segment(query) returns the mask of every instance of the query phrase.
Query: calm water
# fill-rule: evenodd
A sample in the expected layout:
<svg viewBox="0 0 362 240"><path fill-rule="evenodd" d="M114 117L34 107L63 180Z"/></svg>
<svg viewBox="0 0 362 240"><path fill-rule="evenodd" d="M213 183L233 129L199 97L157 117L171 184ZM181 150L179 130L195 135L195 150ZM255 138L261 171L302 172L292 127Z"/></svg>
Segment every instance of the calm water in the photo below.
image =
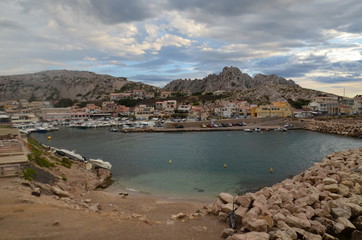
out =
<svg viewBox="0 0 362 240"><path fill-rule="evenodd" d="M113 164L112 171L113 177L116 181L113 187L127 188L156 196L160 195L175 199L182 198L210 198L221 192L241 193L247 191L254 191L263 186L269 186L290 176L298 174L320 160L326 155L336 151L345 150L362 146L362 140L334 135L303 131L273 132L258 133L230 132L162 133L134 133L130 134L109 132L108 129L89 129L61 128L59 131L45 134L31 134L38 140L49 145L70 150L74 150L87 158L100 158ZM46 136L52 136L52 140L48 141ZM274 170L272 174L268 171L271 167Z"/></svg>

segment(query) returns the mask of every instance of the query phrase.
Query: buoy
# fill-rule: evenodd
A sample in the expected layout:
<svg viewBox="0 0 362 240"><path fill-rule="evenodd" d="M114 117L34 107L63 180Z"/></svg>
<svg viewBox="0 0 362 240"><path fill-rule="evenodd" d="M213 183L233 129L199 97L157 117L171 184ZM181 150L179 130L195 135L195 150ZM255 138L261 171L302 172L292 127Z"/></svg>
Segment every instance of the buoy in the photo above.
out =
<svg viewBox="0 0 362 240"><path fill-rule="evenodd" d="M269 169L270 173L273 173L273 168L271 168Z"/></svg>
<svg viewBox="0 0 362 240"><path fill-rule="evenodd" d="M53 138L50 136L47 137L49 141L50 140Z"/></svg>
<svg viewBox="0 0 362 240"><path fill-rule="evenodd" d="M172 164L172 160L169 160L169 164Z"/></svg>
<svg viewBox="0 0 362 240"><path fill-rule="evenodd" d="M226 162L224 165L224 168L228 167L227 166Z"/></svg>

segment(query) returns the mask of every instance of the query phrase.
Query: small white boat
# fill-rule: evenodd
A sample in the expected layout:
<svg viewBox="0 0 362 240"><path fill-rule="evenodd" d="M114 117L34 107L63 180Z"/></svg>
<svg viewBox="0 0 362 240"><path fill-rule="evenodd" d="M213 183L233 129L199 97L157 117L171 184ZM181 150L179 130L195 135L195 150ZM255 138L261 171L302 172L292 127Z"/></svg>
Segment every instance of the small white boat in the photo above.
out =
<svg viewBox="0 0 362 240"><path fill-rule="evenodd" d="M112 165L108 162L104 161L100 159L89 159L89 161L93 166L101 168L110 169L111 169Z"/></svg>
<svg viewBox="0 0 362 240"><path fill-rule="evenodd" d="M242 131L247 132L252 132L252 129L245 129Z"/></svg>
<svg viewBox="0 0 362 240"><path fill-rule="evenodd" d="M288 130L285 128L277 128L273 130L281 132L285 132Z"/></svg>
<svg viewBox="0 0 362 240"><path fill-rule="evenodd" d="M59 155L68 157L74 160L83 161L85 161L85 158L79 154L75 153L74 151L70 151L65 149L57 149L56 148L55 153Z"/></svg>
<svg viewBox="0 0 362 240"><path fill-rule="evenodd" d="M257 132L261 132L261 129L259 128L255 128L254 131Z"/></svg>

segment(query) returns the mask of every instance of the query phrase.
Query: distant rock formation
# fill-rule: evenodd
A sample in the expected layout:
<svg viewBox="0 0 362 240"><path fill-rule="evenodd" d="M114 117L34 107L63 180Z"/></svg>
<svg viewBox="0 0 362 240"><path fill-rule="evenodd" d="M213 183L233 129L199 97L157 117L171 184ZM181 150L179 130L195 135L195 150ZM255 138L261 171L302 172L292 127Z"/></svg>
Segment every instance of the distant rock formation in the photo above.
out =
<svg viewBox="0 0 362 240"><path fill-rule="evenodd" d="M131 83L135 87L142 87L143 83L135 83L128 81L123 77L115 77L108 75L97 74L92 72L84 71L56 70L46 71L37 73L5 76L0 76L0 101L7 100L17 100L21 99L34 100L57 100L61 98L71 98L69 99L84 101L108 99L110 93L120 89L127 84Z"/></svg>
<svg viewBox="0 0 362 240"><path fill-rule="evenodd" d="M202 79L188 80L175 80L166 85L164 89L176 91L188 90L192 92L213 92L219 90L223 90L232 93L231 99L244 99L254 103L265 103L273 101L284 101L290 99L296 100L299 99L305 99L310 100L319 95L323 92L302 88L292 80L287 80L276 75L269 75L257 74L254 78L242 72L236 67L224 67L223 71L219 74L212 74Z"/></svg>
<svg viewBox="0 0 362 240"><path fill-rule="evenodd" d="M172 81L163 88L165 89L173 91L189 90L192 92L197 92L202 91L211 92L219 90L231 91L242 90L253 88L264 85L268 83L284 85L291 86L298 86L294 81L285 79L276 75L267 75L259 74L252 78L247 74L242 72L236 67L224 67L220 74L211 74L206 77L202 79L188 80L183 80L181 79Z"/></svg>

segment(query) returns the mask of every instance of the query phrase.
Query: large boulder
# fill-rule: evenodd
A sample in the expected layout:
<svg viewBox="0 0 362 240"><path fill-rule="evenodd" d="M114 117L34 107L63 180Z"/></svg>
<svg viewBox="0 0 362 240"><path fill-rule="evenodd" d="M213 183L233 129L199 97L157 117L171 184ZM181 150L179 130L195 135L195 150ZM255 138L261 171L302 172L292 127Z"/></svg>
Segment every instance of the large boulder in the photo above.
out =
<svg viewBox="0 0 362 240"><path fill-rule="evenodd" d="M231 194L227 193L221 193L220 192L219 197L224 203L233 203L234 199L234 198Z"/></svg>
<svg viewBox="0 0 362 240"><path fill-rule="evenodd" d="M261 232L268 232L268 224L266 220L262 219L261 219L248 218L243 221L245 228L250 231Z"/></svg>
<svg viewBox="0 0 362 240"><path fill-rule="evenodd" d="M266 233L262 232L247 232L249 233L241 234L235 234L229 239L234 240L268 240L270 239L270 235Z"/></svg>

